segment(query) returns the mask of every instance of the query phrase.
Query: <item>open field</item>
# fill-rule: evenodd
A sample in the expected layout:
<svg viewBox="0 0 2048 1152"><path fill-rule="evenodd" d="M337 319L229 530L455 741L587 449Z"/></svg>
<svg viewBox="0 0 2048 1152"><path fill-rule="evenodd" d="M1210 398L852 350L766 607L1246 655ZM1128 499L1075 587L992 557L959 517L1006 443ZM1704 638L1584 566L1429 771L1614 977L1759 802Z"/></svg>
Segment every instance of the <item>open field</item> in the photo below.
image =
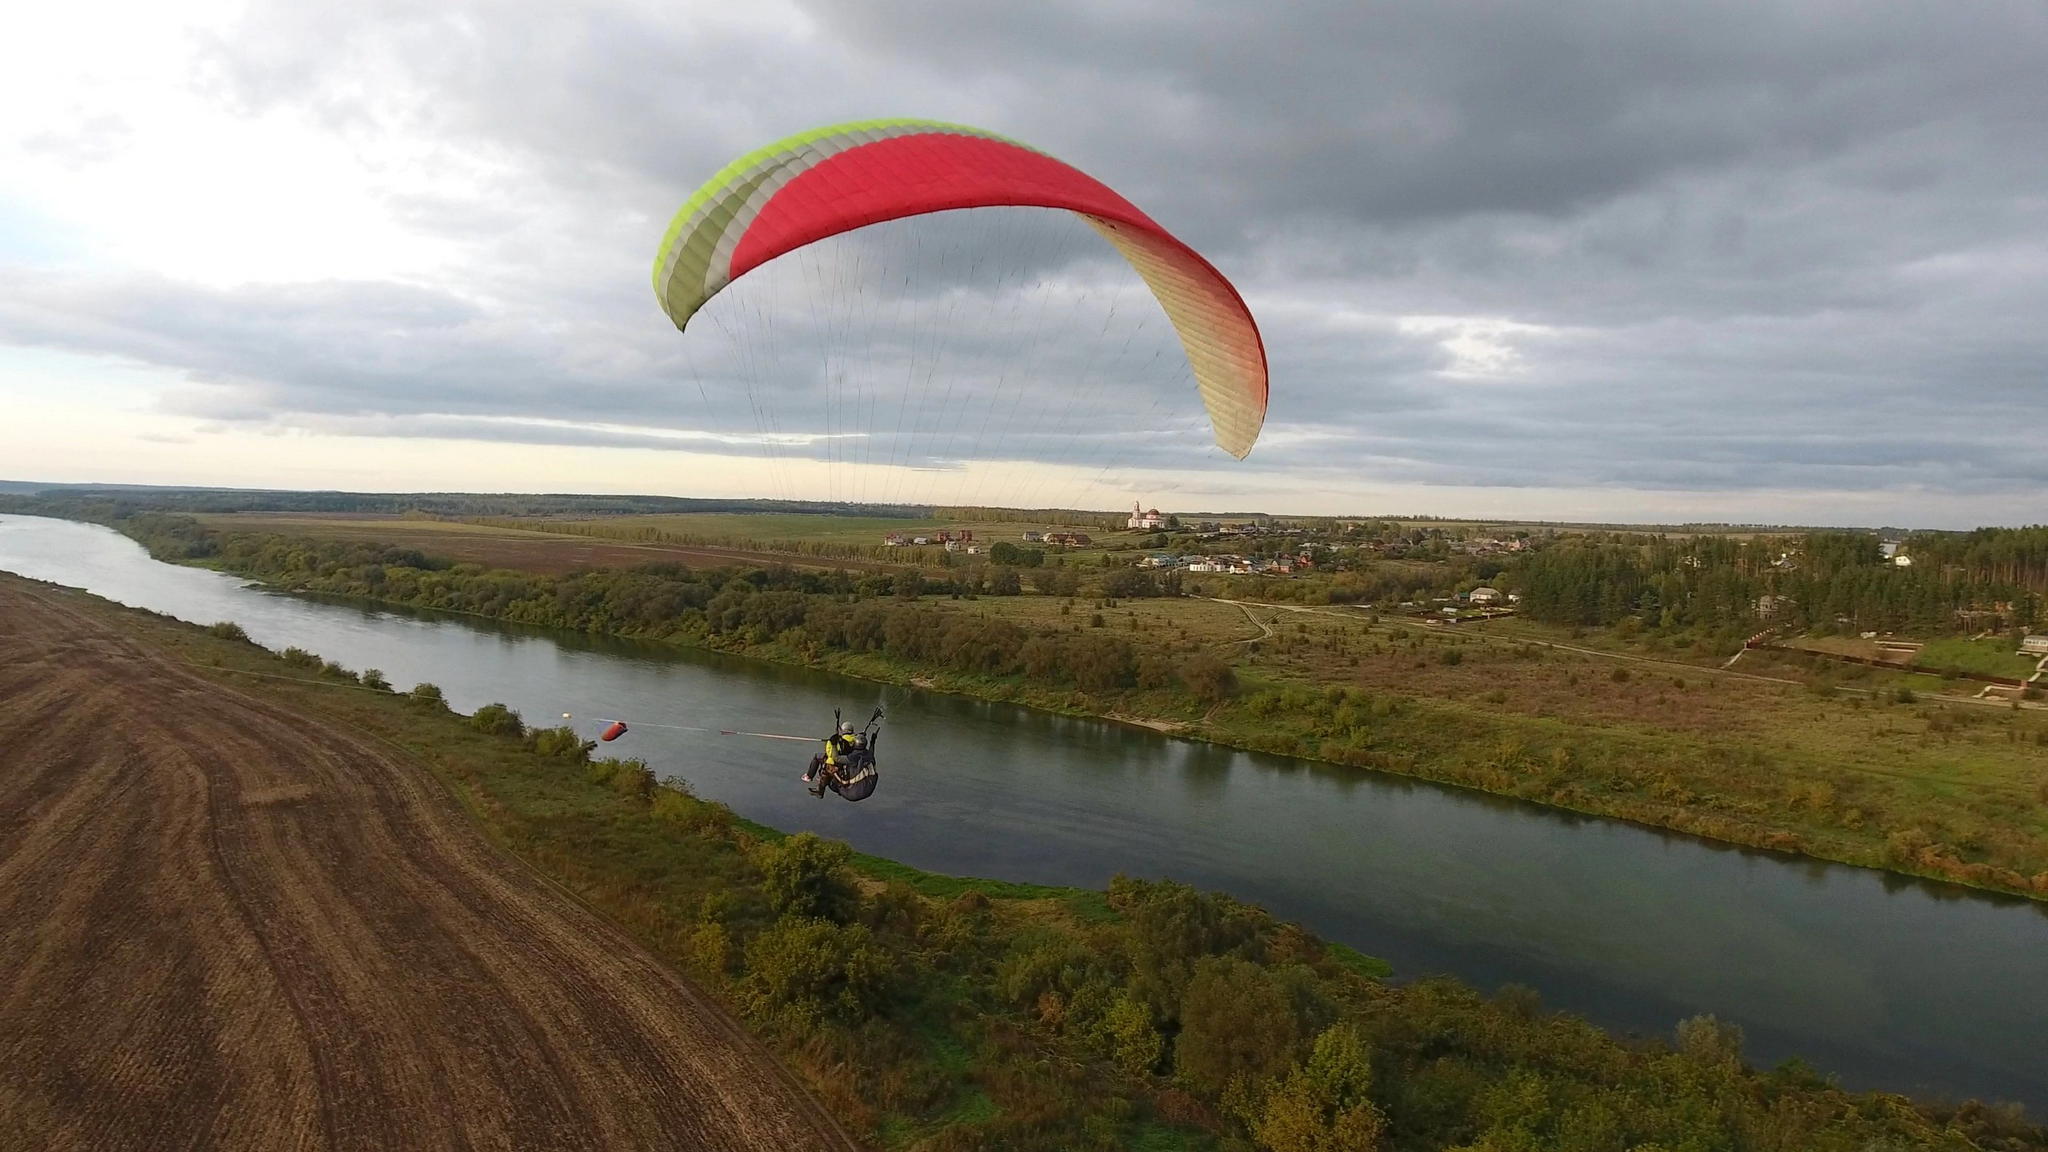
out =
<svg viewBox="0 0 2048 1152"><path fill-rule="evenodd" d="M1939 670L1953 669L2024 680L2037 669L2039 658L2017 655L2015 642L2009 638L1975 639L1950 637L1930 641L1916 654L1915 663L1921 667Z"/></svg>
<svg viewBox="0 0 2048 1152"><path fill-rule="evenodd" d="M47 1148L852 1148L819 1106L720 1006L614 925L490 845L445 786L409 756L360 729L230 686L133 637L149 619L80 595L0 575L0 1085L0 1143Z"/></svg>
<svg viewBox="0 0 2048 1152"><path fill-rule="evenodd" d="M411 519L396 516L235 513L200 515L200 521L223 531L273 532L317 538L414 548L438 559L554 575L590 567L629 567L653 563L677 563L693 567L715 567L738 564L808 564L858 569L886 569L894 566L863 560L813 560L782 553L737 548L619 540L441 520Z"/></svg>

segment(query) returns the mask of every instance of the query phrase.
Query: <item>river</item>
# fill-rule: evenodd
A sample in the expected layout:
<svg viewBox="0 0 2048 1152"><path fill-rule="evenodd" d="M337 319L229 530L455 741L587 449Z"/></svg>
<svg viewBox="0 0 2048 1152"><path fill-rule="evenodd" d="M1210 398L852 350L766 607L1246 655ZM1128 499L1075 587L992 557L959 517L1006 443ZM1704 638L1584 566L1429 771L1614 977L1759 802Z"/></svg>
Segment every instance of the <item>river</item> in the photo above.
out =
<svg viewBox="0 0 2048 1152"><path fill-rule="evenodd" d="M617 747L757 822L847 839L856 849L941 873L1098 888L1119 871L1222 889L1393 963L1400 978L1448 972L1484 989L1515 981L1614 1030L1665 1034L1679 1018L1710 1011L1745 1028L1751 1061L1766 1065L1795 1053L1854 1087L2021 1101L2048 1110L2048 905L1746 849L1417 781L1170 739L1147 731L696 651L268 593L222 574L159 563L109 528L38 518L0 515L0 568L199 623L233 619L266 647L299 646L355 669L378 667L399 687L433 681L462 712L498 700L544 725L569 712L584 733L617 716L634 726ZM861 805L807 796L796 778L808 747L684 731L680 726L822 733L836 706L861 719L877 703L887 706L881 788Z"/></svg>

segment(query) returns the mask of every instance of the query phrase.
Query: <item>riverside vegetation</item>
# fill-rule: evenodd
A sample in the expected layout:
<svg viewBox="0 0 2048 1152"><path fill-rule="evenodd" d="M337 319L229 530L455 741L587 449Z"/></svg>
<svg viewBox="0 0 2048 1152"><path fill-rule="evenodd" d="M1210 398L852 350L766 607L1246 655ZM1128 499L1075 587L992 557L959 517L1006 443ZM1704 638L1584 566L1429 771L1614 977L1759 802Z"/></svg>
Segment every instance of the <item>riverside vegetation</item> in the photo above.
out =
<svg viewBox="0 0 2048 1152"><path fill-rule="evenodd" d="M940 877L850 852L844 844L754 826L631 760L592 760L593 745L567 729L531 729L502 705L459 717L431 684L397 692L375 671L352 672L305 652L268 653L227 622L206 629L110 607L139 636L251 690L348 722L410 752L453 790L496 843L577 894L719 994L768 1039L854 1133L889 1149L1193 1149L1340 1152L1423 1149L1840 1152L1901 1149L2048 1150L2048 1134L2008 1107L1922 1105L1894 1095L1845 1092L1797 1060L1763 1072L1743 1064L1740 1031L1706 1016L1681 1022L1670 1037L1620 1041L1512 986L1488 997L1448 979L1393 986L1373 961L1224 895L1120 878L1102 893Z"/></svg>
<svg viewBox="0 0 2048 1152"><path fill-rule="evenodd" d="M440 563L408 548L212 530L184 516L140 514L117 522L161 558L214 564L273 585L548 626L697 645L1061 710L1129 719L1224 744L1408 774L1749 845L1925 875L2037 897L2048 894L2048 728L2040 711L1937 701L1887 673L1850 669L1865 687L1845 695L1828 670L1798 665L1764 668L1790 684L1683 663L1729 626L1705 609L1696 625L1630 616L1586 642L1612 645L1631 659L1533 640L1515 620L1447 634L1329 606L1234 604L1168 595L1150 575L1130 568L1037 567L1026 575L1012 569L929 576L774 568L685 569L670 564L549 576ZM1594 582L1593 604L1640 608L1645 582L1606 590L1630 564L1592 549L1534 570L1552 589ZM1556 595L1560 603L1585 603L1584 590Z"/></svg>

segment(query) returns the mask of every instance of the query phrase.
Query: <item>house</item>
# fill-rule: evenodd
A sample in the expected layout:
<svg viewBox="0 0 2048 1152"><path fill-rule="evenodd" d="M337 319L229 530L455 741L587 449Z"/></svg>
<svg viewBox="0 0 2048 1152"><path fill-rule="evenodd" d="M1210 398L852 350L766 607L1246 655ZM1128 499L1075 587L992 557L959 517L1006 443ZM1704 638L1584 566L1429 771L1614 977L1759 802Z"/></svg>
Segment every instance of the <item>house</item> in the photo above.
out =
<svg viewBox="0 0 2048 1152"><path fill-rule="evenodd" d="M1043 542L1049 545L1072 547L1088 546L1092 541L1090 537L1084 533L1065 531L1045 533L1042 538Z"/></svg>
<svg viewBox="0 0 2048 1152"><path fill-rule="evenodd" d="M1497 603L1502 599L1502 595L1498 590L1491 587L1481 587L1471 590L1468 596L1469 603L1476 606L1493 604Z"/></svg>
<svg viewBox="0 0 2048 1152"><path fill-rule="evenodd" d="M902 533L892 532L885 535L884 541L884 545L890 547L900 547L905 545L907 541Z"/></svg>
<svg viewBox="0 0 2048 1152"><path fill-rule="evenodd" d="M1152 531L1166 528L1166 519L1158 509L1143 510L1138 504L1134 503L1133 512L1127 523L1128 529Z"/></svg>
<svg viewBox="0 0 2048 1152"><path fill-rule="evenodd" d="M1906 568L1911 566L1913 562L1911 557L1902 552L1892 556L1892 564L1897 567L1902 568Z"/></svg>
<svg viewBox="0 0 2048 1152"><path fill-rule="evenodd" d="M1023 542L1028 543L1036 543L1043 542L1044 538L1044 533L1032 530L1027 530L1022 535Z"/></svg>

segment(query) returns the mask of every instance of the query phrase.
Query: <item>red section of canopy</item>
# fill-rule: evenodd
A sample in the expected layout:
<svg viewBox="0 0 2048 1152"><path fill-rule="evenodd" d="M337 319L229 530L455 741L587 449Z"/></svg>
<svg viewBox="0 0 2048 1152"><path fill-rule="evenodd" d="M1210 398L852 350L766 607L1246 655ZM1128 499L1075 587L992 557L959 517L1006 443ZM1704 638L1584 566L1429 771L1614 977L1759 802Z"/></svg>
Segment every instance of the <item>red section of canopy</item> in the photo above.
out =
<svg viewBox="0 0 2048 1152"><path fill-rule="evenodd" d="M781 255L831 236L876 223L940 211L1005 206L1063 209L1078 213L1122 253L1150 286L1179 333L1217 435L1217 443L1240 459L1250 450L1263 423L1268 399L1267 360L1256 323L1236 290L1212 265L1107 186L1059 160L1014 144L978 136L933 132L886 139L850 148L800 173L767 199L732 250L727 275L728 282Z"/></svg>
<svg viewBox="0 0 2048 1152"><path fill-rule="evenodd" d="M1118 221L1172 240L1167 232L1124 198L1090 176L1049 156L1000 140L935 132L887 139L854 147L827 159L797 176L769 199L733 251L727 277L735 280L759 265L808 244L856 228L915 215L976 207L1024 206L1065 209Z"/></svg>

